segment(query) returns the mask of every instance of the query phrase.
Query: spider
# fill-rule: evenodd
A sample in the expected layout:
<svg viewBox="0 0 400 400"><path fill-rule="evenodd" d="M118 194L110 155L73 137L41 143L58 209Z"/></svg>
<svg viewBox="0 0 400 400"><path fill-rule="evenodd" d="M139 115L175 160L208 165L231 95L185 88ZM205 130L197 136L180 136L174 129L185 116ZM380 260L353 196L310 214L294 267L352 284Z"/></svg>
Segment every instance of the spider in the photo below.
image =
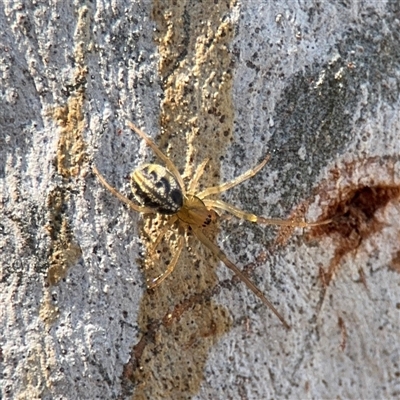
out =
<svg viewBox="0 0 400 400"><path fill-rule="evenodd" d="M128 126L141 137L166 167L156 164L146 164L135 169L130 176L132 191L136 199L141 205L134 203L109 184L93 164L92 169L103 186L133 210L143 214L154 213L163 214L170 217L158 234L149 251L150 255L154 254L168 230L177 223L179 233L177 247L167 268L164 272L148 283L148 288L153 289L166 279L173 271L177 263L184 245L185 230L190 230L199 240L208 249L243 281L246 285L279 319L286 328L290 329L289 325L278 311L262 292L226 255L222 250L207 237L206 228L218 218L217 209L233 214L237 218L260 224L275 225L294 227L310 227L331 222L327 221L312 223L291 220L269 219L245 212L221 200L208 199L209 196L218 194L226 191L253 177L264 167L270 157L268 156L258 165L232 180L219 185L210 187L196 193L198 183L205 169L208 159L204 160L197 168L193 177L186 189L182 177L177 168L172 162L144 132L128 121Z"/></svg>

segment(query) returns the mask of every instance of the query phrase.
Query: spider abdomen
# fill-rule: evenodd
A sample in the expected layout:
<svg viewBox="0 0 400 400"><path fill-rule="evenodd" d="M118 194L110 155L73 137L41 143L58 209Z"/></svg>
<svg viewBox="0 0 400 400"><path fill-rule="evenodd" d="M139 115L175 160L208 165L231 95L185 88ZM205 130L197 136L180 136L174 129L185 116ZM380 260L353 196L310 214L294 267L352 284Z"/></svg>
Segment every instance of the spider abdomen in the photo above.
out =
<svg viewBox="0 0 400 400"><path fill-rule="evenodd" d="M182 190L173 174L163 167L155 164L146 164L133 171L131 175L131 185L132 191L137 201L144 206L149 207L162 214L175 214L180 210L183 204L183 197Z"/></svg>

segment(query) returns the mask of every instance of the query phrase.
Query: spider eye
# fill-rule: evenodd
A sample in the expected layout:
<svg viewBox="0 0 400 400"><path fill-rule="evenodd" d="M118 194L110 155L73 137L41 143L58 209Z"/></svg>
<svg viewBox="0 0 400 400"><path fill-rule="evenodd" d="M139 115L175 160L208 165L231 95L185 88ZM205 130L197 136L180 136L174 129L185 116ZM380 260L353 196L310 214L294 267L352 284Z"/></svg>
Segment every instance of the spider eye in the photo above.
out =
<svg viewBox="0 0 400 400"><path fill-rule="evenodd" d="M164 214L172 214L177 213L183 204L183 196L182 191L175 177L164 167L154 164L146 164L134 171L131 175L131 183L132 191L137 200L144 206L153 208L158 212Z"/></svg>
<svg viewBox="0 0 400 400"><path fill-rule="evenodd" d="M212 221L212 215L210 214L208 214L204 221L202 227L203 225L203 228L207 227Z"/></svg>

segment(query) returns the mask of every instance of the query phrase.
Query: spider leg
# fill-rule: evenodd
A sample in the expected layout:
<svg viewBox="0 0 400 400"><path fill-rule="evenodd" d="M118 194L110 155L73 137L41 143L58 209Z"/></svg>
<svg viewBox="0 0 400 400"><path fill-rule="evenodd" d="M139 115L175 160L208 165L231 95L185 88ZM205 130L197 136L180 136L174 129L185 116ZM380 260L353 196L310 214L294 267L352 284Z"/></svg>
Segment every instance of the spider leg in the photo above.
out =
<svg viewBox="0 0 400 400"><path fill-rule="evenodd" d="M92 170L99 180L103 186L107 189L115 196L135 211L142 213L155 213L154 209L137 205L131 201L126 197L123 195L116 189L108 183L104 177L100 173L95 165L92 165Z"/></svg>
<svg viewBox="0 0 400 400"><path fill-rule="evenodd" d="M162 228L159 233L158 237L156 239L152 244L149 250L148 249L148 254L153 255L161 242L163 238L166 233L176 221L178 219L177 215L173 215Z"/></svg>
<svg viewBox="0 0 400 400"><path fill-rule="evenodd" d="M197 195L201 200L213 194L217 194L225 191L251 178L259 172L265 165L269 161L270 156L268 155L260 164L234 179L217 186L210 187L197 194Z"/></svg>
<svg viewBox="0 0 400 400"><path fill-rule="evenodd" d="M217 257L230 269L243 281L246 285L266 306L270 308L273 313L277 316L284 326L288 329L290 329L290 326L281 315L273 305L264 295L260 289L254 284L251 281L234 263L229 260L223 251L206 237L200 229L194 226L191 226L195 234L200 241Z"/></svg>
<svg viewBox="0 0 400 400"><path fill-rule="evenodd" d="M190 194L194 194L196 188L199 180L200 179L209 160L209 158L207 158L200 164L199 164L197 168L194 176L189 185L188 189L188 193Z"/></svg>
<svg viewBox="0 0 400 400"><path fill-rule="evenodd" d="M241 210L240 209L220 200L213 200L205 199L203 201L207 208L215 209L213 208L221 209L230 213L241 219L260 224L271 225L287 226L294 227L303 227L301 228L317 226L330 223L332 220L326 220L318 222L312 223L308 223L303 221L276 219L270 219L258 216L251 213L247 213Z"/></svg>
<svg viewBox="0 0 400 400"><path fill-rule="evenodd" d="M149 289L153 289L163 282L173 271L174 270L181 253L183 247L184 241L184 237L180 236L178 240L177 248L175 253L168 267L164 272L154 279L147 285Z"/></svg>
<svg viewBox="0 0 400 400"><path fill-rule="evenodd" d="M179 172L177 168L167 156L165 156L159 148L150 137L147 136L143 131L138 128L132 123L129 121L127 121L129 128L136 132L146 143L154 152L165 164L168 170L174 175L178 182L184 195L185 193L185 186L182 177Z"/></svg>

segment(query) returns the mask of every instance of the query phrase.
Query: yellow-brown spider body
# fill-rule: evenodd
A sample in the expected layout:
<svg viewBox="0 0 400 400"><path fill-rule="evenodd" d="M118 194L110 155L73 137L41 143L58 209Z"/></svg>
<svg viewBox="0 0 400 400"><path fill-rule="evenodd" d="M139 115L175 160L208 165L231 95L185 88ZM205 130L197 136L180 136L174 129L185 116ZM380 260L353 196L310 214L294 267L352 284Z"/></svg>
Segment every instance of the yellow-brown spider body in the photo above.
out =
<svg viewBox="0 0 400 400"><path fill-rule="evenodd" d="M208 160L203 161L198 167L186 190L182 177L176 167L169 158L165 156L153 141L143 132L128 121L129 127L137 133L164 163L165 167L155 164L147 164L136 169L131 175L131 182L132 190L137 200L141 205L134 203L120 193L106 181L94 165L92 169L100 181L109 191L135 211L143 213L159 213L170 216L149 250L150 255L154 254L166 233L176 222L178 226L178 233L182 232L189 227L194 234L202 243L206 247L242 280L246 285L265 305L269 307L280 320L287 329L291 328L272 304L241 270L228 258L222 250L207 237L204 229L217 218L216 209L228 212L238 217L255 223L297 227L308 227L328 223L327 221L311 224L291 220L269 219L245 212L220 200L207 199L209 196L221 193L249 179L259 172L267 162L269 157L265 158L260 164L233 180L220 185L207 188L196 194L198 182L202 175ZM183 247L183 235L179 235L176 251L164 273L155 278L148 285L149 289L156 287L172 273L176 265Z"/></svg>

